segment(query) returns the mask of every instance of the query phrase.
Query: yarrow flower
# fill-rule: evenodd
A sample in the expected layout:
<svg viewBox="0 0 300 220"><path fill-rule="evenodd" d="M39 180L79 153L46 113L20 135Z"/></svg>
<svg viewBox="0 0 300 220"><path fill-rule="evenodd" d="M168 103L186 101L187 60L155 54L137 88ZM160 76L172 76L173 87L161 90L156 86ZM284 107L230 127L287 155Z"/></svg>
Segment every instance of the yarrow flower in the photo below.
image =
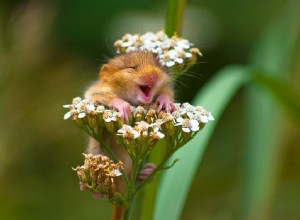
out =
<svg viewBox="0 0 300 220"><path fill-rule="evenodd" d="M177 120L179 122L174 126L178 126L181 125L183 131L188 133L192 131L195 132L193 131L198 131L199 129L199 122L196 120L185 118L186 119L180 118Z"/></svg>
<svg viewBox="0 0 300 220"><path fill-rule="evenodd" d="M177 109L170 113L163 111L158 112L154 109L158 105L132 107L131 109L132 121L128 124L123 124L123 122L120 113L114 110L105 108L105 106L93 103L93 101L77 97L73 99L72 104L62 106L70 110L64 115L64 119L72 118L77 124L89 126L93 129L106 128L108 132L118 136L126 140L132 140L139 139L139 141L144 140L143 138L153 138L157 140L165 137L165 135L173 135L177 131L182 131L186 133L197 132L208 122L214 120L214 118L210 112L206 110L201 106L193 106L188 103L174 103ZM96 121L91 119L97 118L99 119Z"/></svg>
<svg viewBox="0 0 300 220"><path fill-rule="evenodd" d="M100 193L109 197L113 197L116 190L115 182L115 178L122 175L121 170L123 170L123 166L122 162L115 163L106 156L100 154L96 155L88 154L83 154L85 158L84 165L75 167L74 169L76 171L80 181L80 187L82 190L89 189L93 192Z"/></svg>
<svg viewBox="0 0 300 220"><path fill-rule="evenodd" d="M151 125L144 121L139 121L141 122L136 122L136 126L133 128L138 132L139 132L141 136L146 137L148 136L148 131L151 126Z"/></svg>
<svg viewBox="0 0 300 220"><path fill-rule="evenodd" d="M110 122L115 121L117 120L117 116L118 117L121 115L117 112L108 110L104 110L103 114L103 118L105 122Z"/></svg>
<svg viewBox="0 0 300 220"><path fill-rule="evenodd" d="M156 54L162 65L174 71L183 72L196 62L198 56L203 56L198 48L192 48L193 44L186 39L176 36L170 38L166 35L164 31L160 31L156 33L148 32L142 35L138 34L125 34L121 39L116 41L114 44L117 50L117 53L127 53L140 50L149 51Z"/></svg>
<svg viewBox="0 0 300 220"><path fill-rule="evenodd" d="M118 130L118 134L116 135L123 135L121 136L125 139L135 139L139 137L140 136L139 132L138 132L131 127L132 126L127 125L123 125L123 127L122 128Z"/></svg>

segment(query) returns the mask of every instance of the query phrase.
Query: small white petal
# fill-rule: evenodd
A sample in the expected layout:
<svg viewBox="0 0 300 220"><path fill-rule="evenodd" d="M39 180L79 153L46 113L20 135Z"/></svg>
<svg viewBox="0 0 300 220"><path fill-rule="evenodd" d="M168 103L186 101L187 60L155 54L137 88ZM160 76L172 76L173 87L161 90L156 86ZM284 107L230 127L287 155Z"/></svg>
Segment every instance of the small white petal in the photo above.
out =
<svg viewBox="0 0 300 220"><path fill-rule="evenodd" d="M158 135L160 139L164 138L165 136L163 133L159 132L157 132L156 135Z"/></svg>
<svg viewBox="0 0 300 220"><path fill-rule="evenodd" d="M192 54L187 52L185 54L186 59L187 58L193 57L192 56Z"/></svg>
<svg viewBox="0 0 300 220"><path fill-rule="evenodd" d="M88 111L92 111L95 110L95 106L92 104L88 104L86 107L86 108Z"/></svg>
<svg viewBox="0 0 300 220"><path fill-rule="evenodd" d="M64 120L65 120L71 117L71 112L70 111L68 112L64 115Z"/></svg>
<svg viewBox="0 0 300 220"><path fill-rule="evenodd" d="M187 133L191 132L190 131L190 129L185 127L183 127L182 130Z"/></svg>
<svg viewBox="0 0 300 220"><path fill-rule="evenodd" d="M126 131L122 128L117 131L117 132L122 134L123 133Z"/></svg>
<svg viewBox="0 0 300 220"><path fill-rule="evenodd" d="M82 112L78 114L78 118L83 118L87 115L83 112Z"/></svg>
<svg viewBox="0 0 300 220"><path fill-rule="evenodd" d="M138 138L140 135L140 133L134 130L132 130L133 136L134 134L134 139Z"/></svg>
<svg viewBox="0 0 300 220"><path fill-rule="evenodd" d="M126 49L126 53L133 52L137 50L137 48L135 47L129 47Z"/></svg>
<svg viewBox="0 0 300 220"><path fill-rule="evenodd" d="M101 113L104 112L105 108L106 107L99 105L101 106L97 106L96 111L97 112Z"/></svg>
<svg viewBox="0 0 300 220"><path fill-rule="evenodd" d="M111 122L112 120L112 118L110 117L104 118L104 121L107 122Z"/></svg>
<svg viewBox="0 0 300 220"><path fill-rule="evenodd" d="M77 98L73 98L72 103L73 104L77 104L81 102L83 100L79 97L75 97Z"/></svg>
<svg viewBox="0 0 300 220"><path fill-rule="evenodd" d="M183 62L183 59L181 58L176 58L175 61L180 64L184 63Z"/></svg>
<svg viewBox="0 0 300 220"><path fill-rule="evenodd" d="M70 104L66 104L68 105L63 105L63 108L69 108L73 105Z"/></svg>
<svg viewBox="0 0 300 220"><path fill-rule="evenodd" d="M159 126L155 126L153 129L153 130L155 133L159 131Z"/></svg>
<svg viewBox="0 0 300 220"><path fill-rule="evenodd" d="M200 125L199 124L197 120L196 120L190 120L190 123L192 127Z"/></svg>
<svg viewBox="0 0 300 220"><path fill-rule="evenodd" d="M181 123L185 120L181 117L180 117L175 120L180 123Z"/></svg>
<svg viewBox="0 0 300 220"><path fill-rule="evenodd" d="M214 120L214 118L210 112L208 114L208 120Z"/></svg>
<svg viewBox="0 0 300 220"><path fill-rule="evenodd" d="M117 176L121 176L122 174L118 169L114 169L114 175Z"/></svg>
<svg viewBox="0 0 300 220"><path fill-rule="evenodd" d="M207 123L208 121L208 117L205 115L200 115L200 121L203 123Z"/></svg>
<svg viewBox="0 0 300 220"><path fill-rule="evenodd" d="M147 131L143 131L142 134L143 137L147 137L148 136L148 132Z"/></svg>
<svg viewBox="0 0 300 220"><path fill-rule="evenodd" d="M194 114L191 112L187 112L188 117L191 119L195 118L194 117Z"/></svg>
<svg viewBox="0 0 300 220"><path fill-rule="evenodd" d="M132 45L134 43L131 41L127 41L129 42L124 42L120 45L123 47L128 47Z"/></svg>
<svg viewBox="0 0 300 220"><path fill-rule="evenodd" d="M172 61L168 61L167 63L166 61L166 66L169 67L176 65L174 64L176 63Z"/></svg>
<svg viewBox="0 0 300 220"><path fill-rule="evenodd" d="M199 126L192 126L190 129L193 131L198 131L199 130Z"/></svg>

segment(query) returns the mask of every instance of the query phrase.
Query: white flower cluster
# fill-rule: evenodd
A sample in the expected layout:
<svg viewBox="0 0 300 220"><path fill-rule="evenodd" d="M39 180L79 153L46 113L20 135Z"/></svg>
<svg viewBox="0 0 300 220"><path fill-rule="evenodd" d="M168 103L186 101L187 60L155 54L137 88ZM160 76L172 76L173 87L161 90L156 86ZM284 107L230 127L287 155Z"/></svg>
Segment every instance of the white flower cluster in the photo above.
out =
<svg viewBox="0 0 300 220"><path fill-rule="evenodd" d="M91 101L87 99L82 99L79 97L77 97L73 99L72 104L63 105L64 108L67 108L71 110L65 114L64 117L65 120L71 117L74 120L83 118L89 115L95 116L100 113L103 113L103 117L104 121L109 122L118 120L117 119L117 117L120 117L120 113L117 112L112 110L107 109L102 105L96 105Z"/></svg>
<svg viewBox="0 0 300 220"><path fill-rule="evenodd" d="M165 137L165 135L159 131L160 129L160 125L158 128L157 123L157 122L150 124L144 121L139 121L141 122L136 122L136 125L133 127L129 125L123 125L121 129L118 130L118 134L117 135L123 136L124 139L135 139L141 137L146 137L150 136L153 139L157 140L161 139Z"/></svg>
<svg viewBox="0 0 300 220"><path fill-rule="evenodd" d="M132 120L130 124L117 123L119 121L122 121L121 116L116 110L108 109L101 105L95 105L92 101L78 97L73 99L72 104L62 106L68 108L69 112L64 115L64 119L72 118L74 120L95 118L99 116L107 123L115 123L117 124L116 130L117 135L130 140L149 137L153 140L158 140L165 137L165 136L174 133L169 130L175 130L179 128L185 133L191 133L199 130L208 122L214 119L210 112L206 110L201 106L193 106L188 103L179 104L175 102L176 110L170 113L164 111L158 112L152 108L145 108L141 106L136 107L132 107Z"/></svg>
<svg viewBox="0 0 300 220"><path fill-rule="evenodd" d="M206 110L201 106L197 106L195 107L191 105L188 103L183 103L179 109L178 107L178 111L173 112L174 117L174 121L176 122L175 126L181 126L183 131L185 132L198 131L199 129L199 124L201 123L205 124L210 121L215 119L214 118L211 113ZM187 117L182 117L185 116Z"/></svg>
<svg viewBox="0 0 300 220"><path fill-rule="evenodd" d="M192 48L193 44L187 40L176 36L170 38L162 31L156 33L148 32L144 35L134 34L125 34L122 39L115 41L114 45L117 49L117 53L128 53L133 51L142 50L149 51L157 55L159 59L163 66L170 67L181 65L182 66L186 65L190 65L194 63L199 55L202 56L202 55L198 48Z"/></svg>

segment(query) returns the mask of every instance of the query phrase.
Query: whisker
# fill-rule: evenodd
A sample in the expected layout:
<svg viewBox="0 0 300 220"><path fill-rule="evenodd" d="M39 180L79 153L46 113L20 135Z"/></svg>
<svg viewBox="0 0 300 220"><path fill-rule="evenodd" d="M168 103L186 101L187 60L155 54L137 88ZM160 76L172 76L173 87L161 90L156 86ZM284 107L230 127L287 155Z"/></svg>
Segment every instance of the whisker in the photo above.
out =
<svg viewBox="0 0 300 220"><path fill-rule="evenodd" d="M188 88L187 84L186 84L181 81L176 81L175 86L179 87L180 89L181 87L181 86L186 88L187 90Z"/></svg>
<svg viewBox="0 0 300 220"><path fill-rule="evenodd" d="M184 76L191 78L201 80L203 80L203 77L198 76L190 74L191 75L187 74Z"/></svg>
<svg viewBox="0 0 300 220"><path fill-rule="evenodd" d="M210 62L206 61L198 61L192 64L194 65L201 64L206 64ZM185 66L187 64L184 63L182 64L176 64L176 66L181 67L181 66Z"/></svg>
<svg viewBox="0 0 300 220"><path fill-rule="evenodd" d="M112 48L111 44L112 46L114 42L112 42L111 37L109 38L110 37L106 37L105 40L105 44L107 48L111 55L111 57L116 55L116 50L114 46Z"/></svg>
<svg viewBox="0 0 300 220"><path fill-rule="evenodd" d="M203 76L199 74L200 73L189 71L185 71L182 75L189 77L194 78L201 80L204 78L200 76ZM170 74L172 75L173 73L177 73L175 72L171 72Z"/></svg>
<svg viewBox="0 0 300 220"><path fill-rule="evenodd" d="M182 86L186 88L188 88L187 84L183 83L181 80L172 78L171 80L174 82L174 85L180 87L178 88L182 88L179 86Z"/></svg>

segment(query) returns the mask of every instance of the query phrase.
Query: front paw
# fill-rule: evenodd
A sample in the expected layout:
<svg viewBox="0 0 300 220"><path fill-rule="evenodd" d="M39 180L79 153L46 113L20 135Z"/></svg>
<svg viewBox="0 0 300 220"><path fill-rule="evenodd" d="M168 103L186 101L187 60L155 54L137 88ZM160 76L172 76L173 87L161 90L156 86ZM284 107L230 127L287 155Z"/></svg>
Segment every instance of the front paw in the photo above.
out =
<svg viewBox="0 0 300 220"><path fill-rule="evenodd" d="M170 97L164 94L162 94L158 96L157 101L159 105L157 110L160 111L163 109L164 109L168 112L172 112L171 111L176 109L175 105L174 104L171 100Z"/></svg>
<svg viewBox="0 0 300 220"><path fill-rule="evenodd" d="M131 113L131 107L129 103L119 98L113 98L111 102L110 101L110 105L111 107L119 112L120 112L121 116L122 119L126 122L130 121L129 120L129 116Z"/></svg>
<svg viewBox="0 0 300 220"><path fill-rule="evenodd" d="M138 175L138 179L139 181L143 181L149 177L156 168L156 165L151 163L147 163L144 165L144 169L140 171Z"/></svg>

